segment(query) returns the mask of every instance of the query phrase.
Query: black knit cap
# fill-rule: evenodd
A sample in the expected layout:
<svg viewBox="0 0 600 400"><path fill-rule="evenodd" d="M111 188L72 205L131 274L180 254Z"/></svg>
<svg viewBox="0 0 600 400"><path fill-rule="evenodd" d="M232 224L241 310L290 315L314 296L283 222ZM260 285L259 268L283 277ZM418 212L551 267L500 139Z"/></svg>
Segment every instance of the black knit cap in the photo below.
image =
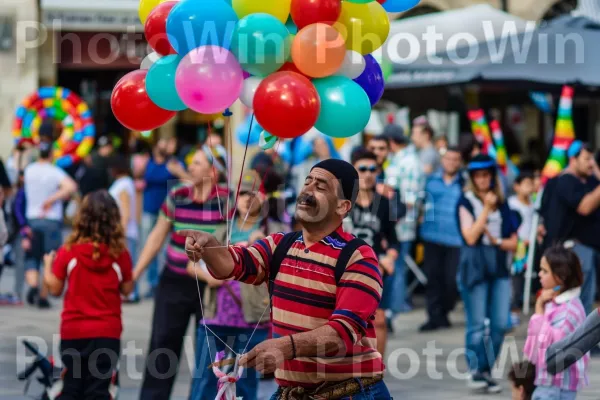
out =
<svg viewBox="0 0 600 400"><path fill-rule="evenodd" d="M354 189L358 182L359 176L355 168L349 163L345 161L336 159L327 159L316 164L311 170L311 171L317 168L325 170L329 172L340 182L343 195L345 199L351 201L353 207L354 205L359 191Z"/></svg>

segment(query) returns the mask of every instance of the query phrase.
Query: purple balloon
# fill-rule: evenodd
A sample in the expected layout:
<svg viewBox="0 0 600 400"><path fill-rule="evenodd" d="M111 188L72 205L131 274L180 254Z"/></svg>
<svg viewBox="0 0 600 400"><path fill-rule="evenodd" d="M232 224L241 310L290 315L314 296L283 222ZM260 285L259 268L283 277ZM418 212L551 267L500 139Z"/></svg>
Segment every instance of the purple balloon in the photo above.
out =
<svg viewBox="0 0 600 400"><path fill-rule="evenodd" d="M366 63L366 67L363 73L357 78L354 81L360 85L367 94L373 107L380 99L383 95L385 87L385 82L381 66L372 55L369 54L364 56Z"/></svg>
<svg viewBox="0 0 600 400"><path fill-rule="evenodd" d="M184 104L194 111L206 114L211 114L220 112L229 107L237 100L242 90L243 82L243 72L239 63L231 52L221 47L215 46L203 46L189 52L181 61L176 72L175 81L177 92Z"/></svg>

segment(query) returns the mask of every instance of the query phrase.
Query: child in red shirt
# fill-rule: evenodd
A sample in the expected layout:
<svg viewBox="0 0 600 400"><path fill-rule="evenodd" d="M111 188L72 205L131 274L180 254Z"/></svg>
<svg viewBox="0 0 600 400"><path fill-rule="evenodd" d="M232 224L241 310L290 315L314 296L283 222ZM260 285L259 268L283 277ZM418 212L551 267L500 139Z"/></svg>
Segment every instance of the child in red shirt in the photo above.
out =
<svg viewBox="0 0 600 400"><path fill-rule="evenodd" d="M68 282L61 319L61 359L66 369L60 400L89 399L110 399L109 387L112 373L116 368L120 354L120 338L122 330L121 313L121 295L128 295L133 289L131 256L126 249L124 233L117 205L107 191L96 191L85 197L75 220L72 234L56 254L50 253L44 257L45 266L44 277L52 295L60 296Z"/></svg>

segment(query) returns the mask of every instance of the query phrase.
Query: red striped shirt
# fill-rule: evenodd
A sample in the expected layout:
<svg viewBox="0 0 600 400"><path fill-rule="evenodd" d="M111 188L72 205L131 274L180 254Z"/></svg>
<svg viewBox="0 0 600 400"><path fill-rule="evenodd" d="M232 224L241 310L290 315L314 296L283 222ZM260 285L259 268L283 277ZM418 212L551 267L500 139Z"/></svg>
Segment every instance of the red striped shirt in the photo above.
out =
<svg viewBox="0 0 600 400"><path fill-rule="evenodd" d="M370 377L383 374L384 368L382 357L375 348L374 314L381 298L382 281L375 252L368 246L361 246L352 256L341 279L337 285L335 279L335 266L342 249L353 237L341 228L307 249L301 236L291 247L282 263L274 284L272 319L274 338L316 329L327 324L336 330L347 346L342 355L301 358L285 362L282 368L276 371L277 382L282 386L314 387L324 382L335 382L357 377ZM236 246L229 247L236 265L231 276L243 282L258 285L269 281L270 261L274 251L284 235L276 233L248 248Z"/></svg>

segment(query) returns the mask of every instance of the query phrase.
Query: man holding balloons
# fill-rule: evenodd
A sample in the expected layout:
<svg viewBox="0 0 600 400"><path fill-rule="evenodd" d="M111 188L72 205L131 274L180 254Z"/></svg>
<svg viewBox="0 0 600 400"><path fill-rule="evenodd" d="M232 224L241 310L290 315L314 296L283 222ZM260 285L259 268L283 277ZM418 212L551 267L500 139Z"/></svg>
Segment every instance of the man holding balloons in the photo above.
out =
<svg viewBox="0 0 600 400"><path fill-rule="evenodd" d="M189 109L199 113L210 114L223 112L239 100L253 110L255 120L269 135L282 139L296 138L315 128L332 138L346 138L362 132L369 121L372 107L381 99L384 91L384 75L380 64L372 53L381 48L389 35L390 27L388 12L403 12L415 6L418 0L141 0L139 12L148 42L155 52L144 61L140 70L129 73L118 82L112 94L111 103L114 114L120 123L131 130L144 131L156 129L174 117L177 112ZM349 351L350 363L358 364L367 378L379 377L384 368L379 354L353 356ZM370 323L368 314L358 319L337 324L340 334L346 338L346 348L358 336L369 337L363 331ZM372 383L382 391L378 399L390 398L384 385L377 380ZM344 325L351 326L357 330L348 337ZM307 378L293 374L292 378L302 381ZM302 343L305 349L318 343Z"/></svg>

